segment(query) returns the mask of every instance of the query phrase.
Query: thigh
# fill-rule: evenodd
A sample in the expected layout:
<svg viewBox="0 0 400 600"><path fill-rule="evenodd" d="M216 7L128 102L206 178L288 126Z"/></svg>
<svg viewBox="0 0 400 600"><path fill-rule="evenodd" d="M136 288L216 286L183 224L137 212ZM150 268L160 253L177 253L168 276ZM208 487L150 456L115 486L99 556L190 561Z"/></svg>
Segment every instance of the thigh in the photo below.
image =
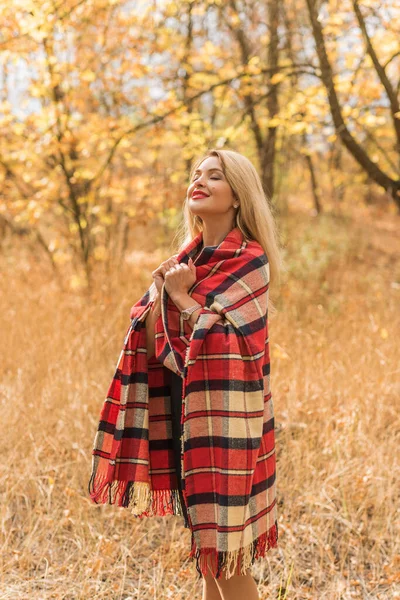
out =
<svg viewBox="0 0 400 600"><path fill-rule="evenodd" d="M248 569L245 575L236 573L227 579L226 573L223 569L221 577L215 580L218 589L222 600L243 600L244 597L247 600L258 600L259 597L256 583L251 574L250 568Z"/></svg>
<svg viewBox="0 0 400 600"><path fill-rule="evenodd" d="M212 568L216 573L216 565L215 563L216 559L208 555L206 559L207 569L207 577L212 577L217 582L222 580L227 581L233 581L238 579L238 578L251 576L251 572L250 568L246 570L245 576L240 573L240 564L235 570L235 572L228 580L227 577L226 569L222 569L219 579L214 578L212 575Z"/></svg>
<svg viewBox="0 0 400 600"><path fill-rule="evenodd" d="M203 575L203 584L204 586L203 599L210 600L223 600L221 595L215 579L214 578L210 570L211 562L209 557L207 557L207 570L206 575Z"/></svg>

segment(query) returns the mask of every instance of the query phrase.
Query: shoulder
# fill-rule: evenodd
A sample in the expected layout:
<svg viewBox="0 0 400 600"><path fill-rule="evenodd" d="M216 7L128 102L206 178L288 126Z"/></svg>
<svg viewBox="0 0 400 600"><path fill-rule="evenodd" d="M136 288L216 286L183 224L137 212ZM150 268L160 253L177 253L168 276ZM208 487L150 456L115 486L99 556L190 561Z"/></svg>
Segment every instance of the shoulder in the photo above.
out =
<svg viewBox="0 0 400 600"><path fill-rule="evenodd" d="M246 273L253 285L257 285L260 287L268 287L270 279L270 267L267 255L260 243L254 240L251 240L247 242L241 257L241 262L243 266L243 272Z"/></svg>
<svg viewBox="0 0 400 600"><path fill-rule="evenodd" d="M254 240L248 240L243 250L243 257L254 261L256 265L258 261L254 259L258 259L261 264L268 264L268 258L263 247L258 241Z"/></svg>

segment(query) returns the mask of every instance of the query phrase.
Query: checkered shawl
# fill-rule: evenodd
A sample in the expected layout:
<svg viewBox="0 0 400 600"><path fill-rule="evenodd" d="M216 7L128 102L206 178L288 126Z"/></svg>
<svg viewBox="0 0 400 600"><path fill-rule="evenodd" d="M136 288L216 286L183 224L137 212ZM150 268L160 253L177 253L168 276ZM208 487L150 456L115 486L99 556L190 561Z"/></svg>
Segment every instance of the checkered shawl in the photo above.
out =
<svg viewBox="0 0 400 600"><path fill-rule="evenodd" d="M187 264L201 250L196 262L196 281L188 293L203 306L193 329L183 319L163 286L161 294L161 314L155 325L155 357L147 360L145 319L154 301L156 291L154 283L131 309L131 320L113 379L103 406L92 454L93 467L89 485L89 494L93 501L127 507L138 517L174 514L182 515L173 452L170 387L172 370L183 378L181 437L182 488L191 532L191 548L189 556L195 562L199 577L207 573L207 561L213 577L220 578L224 569L226 577L245 572L255 560L265 555L269 548L277 546L278 530L275 478L276 474L273 402L270 387L270 367L268 317L269 264L261 245L254 240L246 241L238 228L233 228L217 248L203 247L202 231L178 253L178 262Z"/></svg>

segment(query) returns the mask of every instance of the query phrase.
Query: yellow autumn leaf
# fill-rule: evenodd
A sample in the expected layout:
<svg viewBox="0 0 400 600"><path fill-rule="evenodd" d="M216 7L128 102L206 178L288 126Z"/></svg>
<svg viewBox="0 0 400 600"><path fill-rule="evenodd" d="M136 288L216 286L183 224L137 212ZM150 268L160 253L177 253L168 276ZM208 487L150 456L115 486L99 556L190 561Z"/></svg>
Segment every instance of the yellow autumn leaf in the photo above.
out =
<svg viewBox="0 0 400 600"><path fill-rule="evenodd" d="M175 172L171 174L169 178L170 182L174 183L178 183L181 180L182 176L179 172Z"/></svg>
<svg viewBox="0 0 400 600"><path fill-rule="evenodd" d="M272 76L270 81L272 85L276 85L277 84L285 79L285 75L282 73L277 73Z"/></svg>
<svg viewBox="0 0 400 600"><path fill-rule="evenodd" d="M271 127L276 127L280 125L281 124L281 120L279 118L275 117L268 121L268 126Z"/></svg>
<svg viewBox="0 0 400 600"><path fill-rule="evenodd" d="M69 283L70 289L74 290L78 290L84 288L86 284L84 280L81 276L77 275L72 275L70 278Z"/></svg>
<svg viewBox="0 0 400 600"><path fill-rule="evenodd" d="M116 219L115 215L111 214L102 214L104 215L100 215L99 219L102 224L106 225L110 225L114 224Z"/></svg>
<svg viewBox="0 0 400 600"><path fill-rule="evenodd" d="M307 123L300 121L301 122L296 122L291 125L290 128L291 132L294 133L303 133L307 128Z"/></svg>
<svg viewBox="0 0 400 600"><path fill-rule="evenodd" d="M94 259L99 262L104 261L107 259L107 250L105 246L97 246L94 250Z"/></svg>
<svg viewBox="0 0 400 600"><path fill-rule="evenodd" d="M230 19L232 25L239 25L241 21L240 22L240 18L237 14L233 14Z"/></svg>
<svg viewBox="0 0 400 600"><path fill-rule="evenodd" d="M168 4L165 9L165 16L168 17L172 17L176 15L178 8L177 4L174 2L172 2Z"/></svg>
<svg viewBox="0 0 400 600"><path fill-rule="evenodd" d="M286 360L290 358L289 354L285 351L283 347L277 344L276 343L272 349L272 354L274 358L278 358Z"/></svg>
<svg viewBox="0 0 400 600"><path fill-rule="evenodd" d="M90 82L94 81L96 79L96 75L92 70L88 69L86 70L84 70L81 74L81 79L85 81Z"/></svg>
<svg viewBox="0 0 400 600"><path fill-rule="evenodd" d="M32 97L38 98L46 95L47 91L45 86L38 84L34 84L30 86L29 90Z"/></svg>
<svg viewBox="0 0 400 600"><path fill-rule="evenodd" d="M16 135L20 135L24 132L25 128L25 126L24 125L20 123L16 123L14 126L14 132Z"/></svg>

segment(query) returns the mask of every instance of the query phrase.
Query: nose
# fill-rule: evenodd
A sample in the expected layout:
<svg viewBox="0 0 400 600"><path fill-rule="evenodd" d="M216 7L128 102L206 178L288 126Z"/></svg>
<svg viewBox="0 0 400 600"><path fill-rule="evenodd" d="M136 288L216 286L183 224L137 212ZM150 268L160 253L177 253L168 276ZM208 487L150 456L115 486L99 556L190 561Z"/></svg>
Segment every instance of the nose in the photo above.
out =
<svg viewBox="0 0 400 600"><path fill-rule="evenodd" d="M204 174L201 174L200 176L199 174L193 183L194 186L198 187L200 182L200 185L204 185L202 183L202 180L204 176Z"/></svg>

